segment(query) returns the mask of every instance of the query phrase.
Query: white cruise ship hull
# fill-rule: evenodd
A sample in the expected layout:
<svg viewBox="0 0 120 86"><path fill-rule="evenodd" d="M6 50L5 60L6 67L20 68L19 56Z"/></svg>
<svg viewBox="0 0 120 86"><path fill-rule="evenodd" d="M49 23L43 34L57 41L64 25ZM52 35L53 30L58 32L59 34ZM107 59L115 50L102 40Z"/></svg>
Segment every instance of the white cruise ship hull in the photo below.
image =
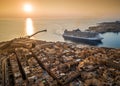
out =
<svg viewBox="0 0 120 86"><path fill-rule="evenodd" d="M71 39L82 40L95 41L101 41L103 38L99 36L95 37L88 38L84 37L80 37L71 35L67 35L63 34L63 37L66 38Z"/></svg>

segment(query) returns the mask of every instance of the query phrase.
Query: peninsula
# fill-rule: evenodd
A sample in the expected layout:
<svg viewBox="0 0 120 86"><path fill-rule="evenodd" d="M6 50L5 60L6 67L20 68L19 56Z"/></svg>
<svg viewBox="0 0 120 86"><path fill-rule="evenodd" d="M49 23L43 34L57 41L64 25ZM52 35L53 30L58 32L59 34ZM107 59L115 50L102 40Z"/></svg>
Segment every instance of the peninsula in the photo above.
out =
<svg viewBox="0 0 120 86"><path fill-rule="evenodd" d="M100 23L96 26L92 26L87 29L87 31L91 31L100 33L113 32L120 32L120 21L115 21L117 22L106 22Z"/></svg>

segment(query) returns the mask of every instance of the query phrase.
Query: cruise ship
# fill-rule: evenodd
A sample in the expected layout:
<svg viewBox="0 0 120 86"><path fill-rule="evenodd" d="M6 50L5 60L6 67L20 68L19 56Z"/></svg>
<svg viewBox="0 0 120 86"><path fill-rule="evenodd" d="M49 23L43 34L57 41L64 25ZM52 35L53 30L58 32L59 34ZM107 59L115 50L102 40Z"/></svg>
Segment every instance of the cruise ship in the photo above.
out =
<svg viewBox="0 0 120 86"><path fill-rule="evenodd" d="M77 40L82 40L95 41L101 41L103 39L100 35L100 34L96 32L92 32L88 31L83 32L78 29L71 31L65 30L63 34L63 37L66 39L74 40L72 39Z"/></svg>

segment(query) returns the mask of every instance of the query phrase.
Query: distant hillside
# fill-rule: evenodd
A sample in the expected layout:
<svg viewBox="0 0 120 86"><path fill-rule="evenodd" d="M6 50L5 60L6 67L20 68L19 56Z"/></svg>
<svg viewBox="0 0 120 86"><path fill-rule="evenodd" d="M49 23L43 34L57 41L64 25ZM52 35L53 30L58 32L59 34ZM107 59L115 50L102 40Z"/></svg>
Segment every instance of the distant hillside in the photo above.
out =
<svg viewBox="0 0 120 86"><path fill-rule="evenodd" d="M106 22L100 23L96 26L89 27L87 30L88 31L92 31L101 33L110 32L120 32L120 21L117 21L113 22Z"/></svg>

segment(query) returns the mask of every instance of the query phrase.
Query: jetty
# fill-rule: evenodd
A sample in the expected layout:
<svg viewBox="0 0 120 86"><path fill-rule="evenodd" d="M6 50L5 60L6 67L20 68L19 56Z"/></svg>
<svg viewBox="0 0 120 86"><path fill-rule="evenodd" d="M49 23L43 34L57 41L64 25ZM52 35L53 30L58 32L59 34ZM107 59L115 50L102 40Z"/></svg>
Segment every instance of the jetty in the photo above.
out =
<svg viewBox="0 0 120 86"><path fill-rule="evenodd" d="M31 35L27 36L26 37L26 38L30 38L35 35L42 32L47 32L47 30L40 30L42 31L38 31Z"/></svg>

